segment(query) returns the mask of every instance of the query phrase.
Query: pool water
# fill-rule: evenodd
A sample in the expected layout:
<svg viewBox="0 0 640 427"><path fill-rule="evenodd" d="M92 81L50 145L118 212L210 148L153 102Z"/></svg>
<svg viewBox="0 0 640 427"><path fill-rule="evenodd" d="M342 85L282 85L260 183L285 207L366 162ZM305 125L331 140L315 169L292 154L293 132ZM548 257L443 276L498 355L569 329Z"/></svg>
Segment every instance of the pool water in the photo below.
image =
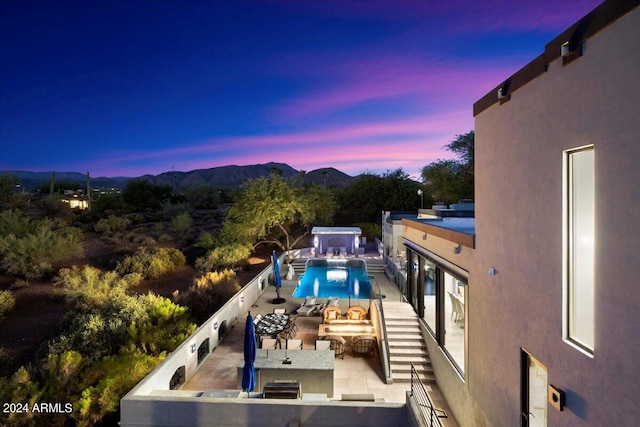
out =
<svg viewBox="0 0 640 427"><path fill-rule="evenodd" d="M311 295L321 298L326 298L333 296L347 299L349 297L357 299L359 298L368 299L370 296L372 286L367 273L365 261L353 259L345 260L317 259L311 259L306 262L305 271L292 295L295 298L304 298Z"/></svg>

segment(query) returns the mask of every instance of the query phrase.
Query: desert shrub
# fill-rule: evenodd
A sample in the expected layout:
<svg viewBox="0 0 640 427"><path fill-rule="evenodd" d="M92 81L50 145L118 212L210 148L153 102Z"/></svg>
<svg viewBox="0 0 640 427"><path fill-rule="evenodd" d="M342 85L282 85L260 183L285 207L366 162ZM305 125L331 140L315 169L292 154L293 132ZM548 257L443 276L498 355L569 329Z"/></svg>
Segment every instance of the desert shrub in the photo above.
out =
<svg viewBox="0 0 640 427"><path fill-rule="evenodd" d="M219 245L217 237L211 233L205 232L198 237L195 246L200 249L206 252L212 250Z"/></svg>
<svg viewBox="0 0 640 427"><path fill-rule="evenodd" d="M48 219L38 220L31 219L16 211L5 211L0 214L0 267L9 274L23 277L27 279L38 278L52 272L54 263L82 254L82 248L80 244L82 237L82 233L79 229L72 227L60 226Z"/></svg>
<svg viewBox="0 0 640 427"><path fill-rule="evenodd" d="M170 235L166 234L162 234L158 239L159 242L163 243L167 243L172 241L173 239Z"/></svg>
<svg viewBox="0 0 640 427"><path fill-rule="evenodd" d="M194 283L186 292L180 293L176 290L174 297L177 303L189 307L199 324L205 321L241 289L241 287L235 274L232 270L225 270L220 272L209 272L198 278L194 279Z"/></svg>
<svg viewBox="0 0 640 427"><path fill-rule="evenodd" d="M13 289L21 289L26 287L29 286L29 282L27 280L19 279L12 284L10 288Z"/></svg>
<svg viewBox="0 0 640 427"><path fill-rule="evenodd" d="M182 266L186 263L185 257L178 249L172 248L159 248L150 251L142 247L133 255L127 257L117 264L116 271L123 275L131 273L138 273L145 278L157 278Z"/></svg>
<svg viewBox="0 0 640 427"><path fill-rule="evenodd" d="M13 308L15 304L15 299L13 295L10 291L0 291L0 320L2 320L5 314L9 312Z"/></svg>
<svg viewBox="0 0 640 427"><path fill-rule="evenodd" d="M146 247L151 247L156 245L156 240L151 237L145 236L140 242L140 244Z"/></svg>
<svg viewBox="0 0 640 427"><path fill-rule="evenodd" d="M131 231L133 232L131 233L138 234L144 234L148 231L146 227L142 226L141 227L137 227Z"/></svg>
<svg viewBox="0 0 640 427"><path fill-rule="evenodd" d="M163 360L167 354L194 332L196 328L186 308L178 306L166 298L154 295L128 296L123 294L119 297L105 300L102 304L80 314L64 325L62 335L50 345L47 354L29 368L21 367L10 377L0 378L0 402L29 402L31 408L34 402L70 402L73 406L72 414L56 414L46 413L0 414L0 425L39 426L43 425L54 426L72 425L83 426L118 424L117 413L120 400L129 390Z"/></svg>
<svg viewBox="0 0 640 427"><path fill-rule="evenodd" d="M162 213L165 219L171 218L183 213L188 213L191 208L187 203L165 203L162 207Z"/></svg>
<svg viewBox="0 0 640 427"><path fill-rule="evenodd" d="M220 191L207 185L196 187L194 187L187 190L186 195L188 201L191 206L196 209L214 209L218 207L220 203Z"/></svg>
<svg viewBox="0 0 640 427"><path fill-rule="evenodd" d="M100 233L109 235L116 232L123 232L131 222L129 219L122 217L118 217L114 215L110 215L106 218L103 218L98 221L94 227L95 231Z"/></svg>
<svg viewBox="0 0 640 427"><path fill-rule="evenodd" d="M50 195L45 198L42 202L41 207L44 212L49 216L56 216L65 217L71 214L71 209L69 203L63 202L59 195Z"/></svg>
<svg viewBox="0 0 640 427"><path fill-rule="evenodd" d="M366 236L369 241L372 241L376 237L380 238L382 234L382 228L380 224L374 223L359 223L354 225L358 227L362 230L362 236Z"/></svg>
<svg viewBox="0 0 640 427"><path fill-rule="evenodd" d="M206 256L197 259L194 266L200 271L204 272L225 269L231 269L243 266L246 264L247 260L251 253L251 246L238 243L234 243L217 247L208 252Z"/></svg>
<svg viewBox="0 0 640 427"><path fill-rule="evenodd" d="M140 283L142 276L137 273L132 273L122 276L113 271L104 272L94 267L88 265L81 268L76 266L60 269L57 276L53 280L54 285L62 287L66 294L68 299L77 301L84 304L92 306L98 305L103 303L107 300L123 294L130 286L134 286Z"/></svg>
<svg viewBox="0 0 640 427"><path fill-rule="evenodd" d="M165 358L165 354L152 356L133 351L135 352L125 352L115 355L106 357L86 370L83 374L86 383L91 384L82 391L80 397L74 404L74 410L71 416L77 421L77 426L112 425L117 425L118 420L117 414L121 398Z"/></svg>
<svg viewBox="0 0 640 427"><path fill-rule="evenodd" d="M178 232L183 232L191 228L193 224L193 220L191 216L187 212L183 212L171 218L171 224L174 230Z"/></svg>

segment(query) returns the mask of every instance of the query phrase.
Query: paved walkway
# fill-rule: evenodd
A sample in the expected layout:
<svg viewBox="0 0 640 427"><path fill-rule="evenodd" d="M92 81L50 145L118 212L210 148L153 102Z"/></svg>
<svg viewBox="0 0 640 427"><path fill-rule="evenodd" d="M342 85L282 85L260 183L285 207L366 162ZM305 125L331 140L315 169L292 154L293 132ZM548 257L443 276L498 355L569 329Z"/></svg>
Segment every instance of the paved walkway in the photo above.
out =
<svg viewBox="0 0 640 427"><path fill-rule="evenodd" d="M334 399L339 399L342 393L371 393L377 398L382 398L389 402L406 402L406 393L410 388L410 383L402 383L386 384L377 352L375 357L352 356L348 350L343 359L336 357L334 376ZM236 367L243 358L244 319L239 319L235 326L230 330L218 346L202 364L194 375L182 388L184 390L237 389ZM275 305L270 302L276 297L275 287L269 287L251 309L251 315L271 313L274 308L285 308L288 313L295 313L302 301L291 296L295 287L291 285L284 285L281 290L281 296L287 300L284 304ZM313 350L321 318L317 316L307 317L299 316L296 322L298 333L296 338L303 339L303 350ZM374 277L385 297L384 301L401 301L400 291L382 273L374 273ZM435 385L428 385L427 388L436 406L450 412L441 394ZM455 419L442 419L444 426L456 427ZM359 300L358 304L368 308L369 299ZM340 306L346 311L347 301L340 300ZM357 305L358 301L352 300L352 305Z"/></svg>

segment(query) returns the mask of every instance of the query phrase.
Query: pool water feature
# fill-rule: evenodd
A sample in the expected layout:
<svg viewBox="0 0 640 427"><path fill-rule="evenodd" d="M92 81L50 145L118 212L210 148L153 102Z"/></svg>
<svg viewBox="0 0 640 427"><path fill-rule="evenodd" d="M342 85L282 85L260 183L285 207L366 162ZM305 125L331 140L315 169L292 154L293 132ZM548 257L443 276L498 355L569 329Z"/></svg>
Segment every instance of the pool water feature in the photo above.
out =
<svg viewBox="0 0 640 427"><path fill-rule="evenodd" d="M292 295L295 298L304 298L311 295L321 298L326 298L333 296L342 298L363 299L369 299L372 287L367 273L365 260L356 259L309 259L305 266L305 271L299 281L297 286Z"/></svg>

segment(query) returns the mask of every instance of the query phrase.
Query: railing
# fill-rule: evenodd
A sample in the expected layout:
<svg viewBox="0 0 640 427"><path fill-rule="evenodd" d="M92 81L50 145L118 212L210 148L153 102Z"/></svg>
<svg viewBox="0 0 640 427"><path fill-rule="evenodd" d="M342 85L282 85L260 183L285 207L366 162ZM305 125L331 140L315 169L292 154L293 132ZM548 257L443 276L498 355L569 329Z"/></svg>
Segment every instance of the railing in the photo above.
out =
<svg viewBox="0 0 640 427"><path fill-rule="evenodd" d="M420 409L420 414L426 426L431 427L443 427L440 418L446 418L447 416L445 412L441 409L435 408L431 399L415 368L414 364L411 362L411 385L410 396L414 398Z"/></svg>
<svg viewBox="0 0 640 427"><path fill-rule="evenodd" d="M381 326L381 331L380 335L382 352L381 359L383 363L383 369L386 383L389 384L393 382L392 378L390 362L390 354L387 337L386 323L383 310L381 289L373 276L369 276L369 279L376 290L376 299L378 303L379 323Z"/></svg>

